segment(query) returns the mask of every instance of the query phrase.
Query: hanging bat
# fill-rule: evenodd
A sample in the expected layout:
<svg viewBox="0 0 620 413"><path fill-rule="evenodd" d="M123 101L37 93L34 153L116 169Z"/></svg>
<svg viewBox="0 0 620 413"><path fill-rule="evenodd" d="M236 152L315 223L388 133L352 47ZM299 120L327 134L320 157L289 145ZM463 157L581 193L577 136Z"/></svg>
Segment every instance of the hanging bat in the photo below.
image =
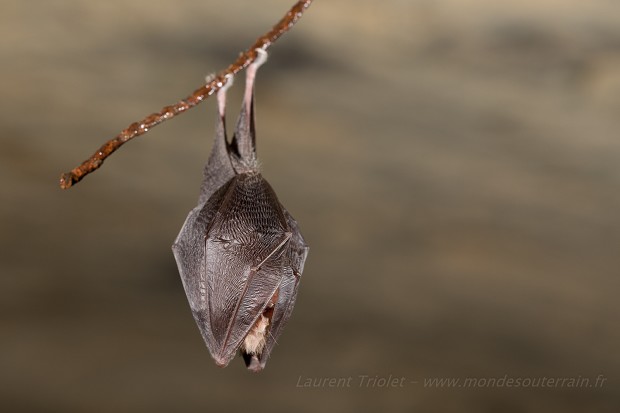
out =
<svg viewBox="0 0 620 413"><path fill-rule="evenodd" d="M185 291L195 319L209 351L218 366L225 367L239 350L249 370L257 372L263 369L284 326L292 312L308 249L296 221L281 204L272 188L259 172L255 146L253 87L257 69L266 59L266 51L257 48L260 57L247 68L243 102L233 138L228 142L225 125L226 88L232 83L232 78L218 93L218 116L215 141L205 169L198 205L189 214L172 247Z"/></svg>

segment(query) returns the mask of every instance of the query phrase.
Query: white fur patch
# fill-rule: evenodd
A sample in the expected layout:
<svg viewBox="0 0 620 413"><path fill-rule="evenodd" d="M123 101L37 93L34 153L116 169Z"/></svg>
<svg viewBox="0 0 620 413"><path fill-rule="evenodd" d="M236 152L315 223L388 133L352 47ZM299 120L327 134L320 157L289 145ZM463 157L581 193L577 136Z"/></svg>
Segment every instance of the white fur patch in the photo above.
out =
<svg viewBox="0 0 620 413"><path fill-rule="evenodd" d="M269 324L269 319L261 314L260 318L257 321L244 340L242 348L247 354L256 355L261 354L266 343L266 334L267 328Z"/></svg>

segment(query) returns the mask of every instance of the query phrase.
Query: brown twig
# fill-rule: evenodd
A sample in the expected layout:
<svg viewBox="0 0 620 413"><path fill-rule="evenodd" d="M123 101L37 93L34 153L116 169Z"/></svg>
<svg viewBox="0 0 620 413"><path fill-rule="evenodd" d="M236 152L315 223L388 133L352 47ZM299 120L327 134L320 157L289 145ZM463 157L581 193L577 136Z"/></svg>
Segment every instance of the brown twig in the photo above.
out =
<svg viewBox="0 0 620 413"><path fill-rule="evenodd" d="M138 122L134 122L112 139L108 141L79 166L66 173L62 174L60 180L60 187L66 189L77 183L88 174L98 169L106 158L128 141L145 133L152 128L163 122L172 118L194 107L213 94L227 83L229 75L234 75L248 66L257 58L256 48L265 50L283 34L289 30L302 16L305 10L309 7L313 0L300 0L288 12L269 32L258 38L254 44L238 57L235 61L206 84L197 89L188 97L172 105L163 107L159 112L153 113Z"/></svg>

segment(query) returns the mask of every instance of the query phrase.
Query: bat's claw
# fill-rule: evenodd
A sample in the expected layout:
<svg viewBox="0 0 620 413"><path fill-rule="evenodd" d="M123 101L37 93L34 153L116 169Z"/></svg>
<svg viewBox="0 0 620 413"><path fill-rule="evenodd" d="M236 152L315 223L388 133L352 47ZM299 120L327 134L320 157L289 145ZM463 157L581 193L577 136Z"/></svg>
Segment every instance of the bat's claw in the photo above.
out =
<svg viewBox="0 0 620 413"><path fill-rule="evenodd" d="M246 72L246 88L245 93L244 100L247 106L248 114L249 112L249 107L252 95L252 92L255 79L256 73L259 67L263 65L267 60L268 55L266 51L262 49L256 49L257 56L253 63L249 66Z"/></svg>
<svg viewBox="0 0 620 413"><path fill-rule="evenodd" d="M233 85L234 81L234 75L232 74L228 74L225 76L226 82L220 89L219 88L218 95L221 91L221 93L226 93L227 90Z"/></svg>
<svg viewBox="0 0 620 413"><path fill-rule="evenodd" d="M257 56L253 63L252 63L250 67L253 67L254 71L264 64L267 60L268 56L268 54L264 49L258 48L254 50L257 52Z"/></svg>

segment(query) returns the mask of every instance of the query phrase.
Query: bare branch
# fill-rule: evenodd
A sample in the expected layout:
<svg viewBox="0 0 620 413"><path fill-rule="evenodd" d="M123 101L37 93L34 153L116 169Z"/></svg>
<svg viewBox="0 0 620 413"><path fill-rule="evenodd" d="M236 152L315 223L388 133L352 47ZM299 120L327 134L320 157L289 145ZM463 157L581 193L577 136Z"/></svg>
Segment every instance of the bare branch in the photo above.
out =
<svg viewBox="0 0 620 413"><path fill-rule="evenodd" d="M77 183L88 174L98 169L107 157L128 141L145 133L155 126L180 114L197 105L224 86L229 79L228 75L234 75L255 61L258 55L255 49L261 49L265 50L292 27L302 16L305 10L309 7L313 0L300 0L288 12L270 31L259 37L253 45L238 57L236 61L219 73L207 83L196 90L189 96L172 105L163 107L160 111L149 115L138 122L134 122L112 139L108 141L84 162L69 172L62 174L60 180L60 187L66 189Z"/></svg>

